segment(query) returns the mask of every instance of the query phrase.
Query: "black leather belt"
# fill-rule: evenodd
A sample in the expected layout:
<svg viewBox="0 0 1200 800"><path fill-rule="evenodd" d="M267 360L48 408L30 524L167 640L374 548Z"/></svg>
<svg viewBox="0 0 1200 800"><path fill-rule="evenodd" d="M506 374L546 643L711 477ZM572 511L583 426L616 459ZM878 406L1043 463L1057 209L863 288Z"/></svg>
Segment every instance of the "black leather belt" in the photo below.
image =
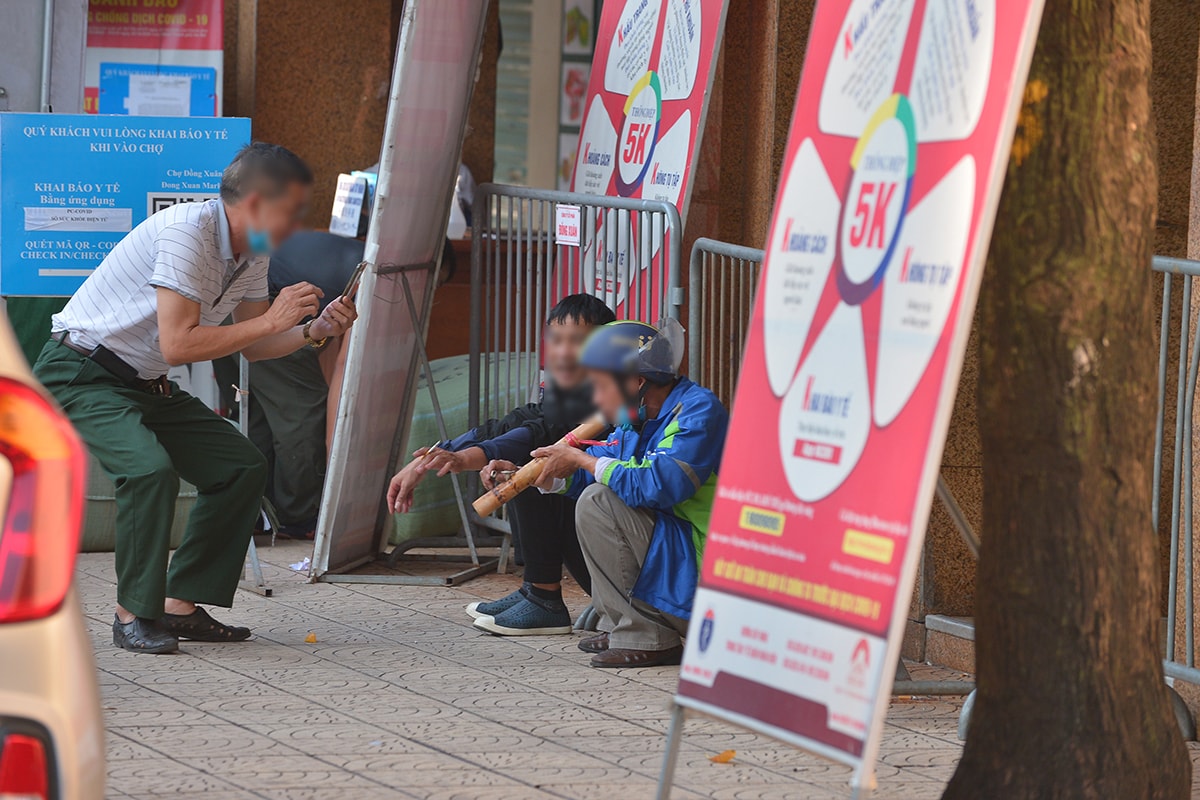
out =
<svg viewBox="0 0 1200 800"><path fill-rule="evenodd" d="M138 376L137 370L103 345L97 345L91 351L70 341L70 333L65 331L55 338L58 343L89 359L113 375L128 387L145 393L167 397L171 396L171 387L166 375L151 379L143 379Z"/></svg>

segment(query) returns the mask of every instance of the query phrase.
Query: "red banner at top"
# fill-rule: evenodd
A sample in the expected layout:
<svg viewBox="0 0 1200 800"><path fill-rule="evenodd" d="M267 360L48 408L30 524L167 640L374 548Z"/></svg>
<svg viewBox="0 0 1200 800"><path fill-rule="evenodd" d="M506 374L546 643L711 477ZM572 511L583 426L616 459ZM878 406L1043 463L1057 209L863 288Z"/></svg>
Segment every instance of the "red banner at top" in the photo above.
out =
<svg viewBox="0 0 1200 800"><path fill-rule="evenodd" d="M94 47L169 50L221 50L223 46L223 0L89 0L87 46Z"/></svg>

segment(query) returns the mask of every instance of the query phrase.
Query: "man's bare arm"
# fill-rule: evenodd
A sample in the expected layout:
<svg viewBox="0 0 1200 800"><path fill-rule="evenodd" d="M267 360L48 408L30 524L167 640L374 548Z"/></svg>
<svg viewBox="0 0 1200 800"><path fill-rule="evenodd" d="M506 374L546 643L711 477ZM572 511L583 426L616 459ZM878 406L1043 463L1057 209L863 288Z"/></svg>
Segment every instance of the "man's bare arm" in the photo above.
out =
<svg viewBox="0 0 1200 800"><path fill-rule="evenodd" d="M199 304L169 289L158 287L157 294L160 347L167 363L176 365L214 359L240 351L250 360L276 358L293 352L305 344L301 320L316 313L321 291L310 284L300 283L283 289L274 303L260 302L241 303L234 311L234 324L226 326L201 325ZM310 329L310 336L315 339L341 335L352 325L358 314L353 302L339 297L314 321Z"/></svg>
<svg viewBox="0 0 1200 800"><path fill-rule="evenodd" d="M229 326L200 325L200 304L161 286L157 291L157 313L159 325L159 343L164 359L173 366L214 359L234 353L263 337L273 333L270 320L262 316Z"/></svg>

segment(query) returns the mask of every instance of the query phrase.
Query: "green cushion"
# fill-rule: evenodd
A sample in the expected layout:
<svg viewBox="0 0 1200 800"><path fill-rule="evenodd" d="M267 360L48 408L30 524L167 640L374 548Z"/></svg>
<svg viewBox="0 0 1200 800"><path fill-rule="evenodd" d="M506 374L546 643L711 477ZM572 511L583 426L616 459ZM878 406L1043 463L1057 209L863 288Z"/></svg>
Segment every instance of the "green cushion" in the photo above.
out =
<svg viewBox="0 0 1200 800"><path fill-rule="evenodd" d="M420 537L451 536L460 532L461 524L451 480L430 475L415 490L412 510L408 514L395 515L390 541L394 544ZM81 548L82 552L110 552L114 549L116 509L113 483L92 456L90 467L85 523ZM434 360L431 364L447 430L453 437L466 430L468 414L469 356L463 355ZM406 453L440 439L431 400L423 374L418 385L415 407ZM196 497L196 488L182 481L171 533L173 548L178 545ZM530 400L514 390L508 393L507 402L502 403L504 411ZM517 355L511 360L514 373L528 362L531 355ZM501 362L501 383L507 383L507 359Z"/></svg>
<svg viewBox="0 0 1200 800"><path fill-rule="evenodd" d="M52 315L60 312L69 299L64 297L42 298L31 298L20 297L6 299L6 311L21 348L30 364L34 362L50 334L50 320Z"/></svg>
<svg viewBox="0 0 1200 800"><path fill-rule="evenodd" d="M115 486L94 457L89 455L90 462L88 487L86 499L84 529L80 548L82 552L111 552L115 550L116 530L115 523L116 519ZM197 496L195 488L181 480L171 532L171 548L177 547L182 537L187 520Z"/></svg>
<svg viewBox="0 0 1200 800"><path fill-rule="evenodd" d="M408 513L394 515L394 530L389 538L393 545L415 538L456 535L462 528L451 479L428 475L415 490L412 509ZM469 387L469 356L462 355L433 360L431 365L447 432L452 438L467 430ZM416 449L439 440L438 428L426 382L422 374L418 386L416 400L404 462L408 460L407 455ZM514 375L526 365L533 354L515 354L511 359L501 354L500 385L508 384L507 372L510 362ZM515 387L501 403L503 413L520 404L530 402L530 397L520 396ZM470 503L476 497L468 495L465 500Z"/></svg>

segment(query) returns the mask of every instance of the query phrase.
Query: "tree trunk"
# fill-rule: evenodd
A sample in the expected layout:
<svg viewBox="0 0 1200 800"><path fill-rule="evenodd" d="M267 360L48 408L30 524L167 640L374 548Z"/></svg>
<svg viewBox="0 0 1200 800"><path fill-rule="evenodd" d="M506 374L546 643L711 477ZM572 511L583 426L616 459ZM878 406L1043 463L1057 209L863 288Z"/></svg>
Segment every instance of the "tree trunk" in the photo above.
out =
<svg viewBox="0 0 1200 800"><path fill-rule="evenodd" d="M1190 792L1190 761L1169 707L1157 638L1160 584L1150 497L1156 372L1151 274L1157 182L1148 82L1150 77L1149 0L1047 0L981 296L981 364L979 404L984 476L984 536L976 599L978 693L963 759L944 796L949 800L1138 800L1142 798L1185 800Z"/></svg>

